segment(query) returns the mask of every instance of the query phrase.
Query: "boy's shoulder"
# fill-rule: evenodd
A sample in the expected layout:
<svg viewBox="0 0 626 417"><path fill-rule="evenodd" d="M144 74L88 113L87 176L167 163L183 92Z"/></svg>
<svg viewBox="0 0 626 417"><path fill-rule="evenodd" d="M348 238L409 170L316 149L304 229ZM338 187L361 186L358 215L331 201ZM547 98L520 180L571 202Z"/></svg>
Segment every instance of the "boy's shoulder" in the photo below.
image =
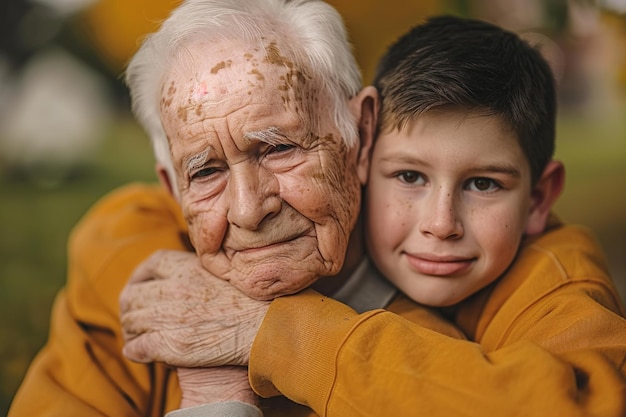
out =
<svg viewBox="0 0 626 417"><path fill-rule="evenodd" d="M514 262L516 268L521 268L532 274L535 273L543 275L542 281L549 281L556 285L574 281L595 279L606 280L610 274L606 257L599 243L591 230L583 225L565 224L553 214L546 229L541 235L525 240L520 249L519 255Z"/></svg>
<svg viewBox="0 0 626 417"><path fill-rule="evenodd" d="M545 232L524 241L516 258L506 273L497 283L491 294L492 302L518 304L519 308L533 304L540 299L549 295L562 294L570 289L585 293L603 293L602 298L611 299L611 304L621 305L620 296L611 278L607 260L601 247L589 228L579 225L565 224L553 215Z"/></svg>
<svg viewBox="0 0 626 417"><path fill-rule="evenodd" d="M516 340L529 334L546 336L540 329L551 332L565 331L576 320L586 321L589 317L598 317L599 313L622 317L626 314L619 293L611 280L605 255L591 231L584 226L563 224L554 217L544 233L525 240L516 259L505 274L496 282L486 294L474 336L485 346L497 346L505 339Z"/></svg>

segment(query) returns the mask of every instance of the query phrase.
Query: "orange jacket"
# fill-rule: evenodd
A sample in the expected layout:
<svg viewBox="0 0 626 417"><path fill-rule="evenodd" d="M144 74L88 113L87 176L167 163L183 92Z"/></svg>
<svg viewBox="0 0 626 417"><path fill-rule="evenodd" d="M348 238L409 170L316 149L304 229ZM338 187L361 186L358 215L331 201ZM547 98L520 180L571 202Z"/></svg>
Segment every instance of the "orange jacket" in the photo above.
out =
<svg viewBox="0 0 626 417"><path fill-rule="evenodd" d="M435 312L418 306L399 295L387 309L398 314L378 310L358 315L340 303L325 299L311 291L274 301L254 346L251 361L251 380L260 394L276 395L276 387L292 398L309 405L321 415L373 415L431 415L583 415L624 415L626 329L619 300L609 278L596 245L579 229L564 226L524 248L517 263L505 278L462 305L457 312L455 321L475 343L444 336L442 332L456 334ZM161 364L146 365L129 362L121 354L122 341L118 311L118 296L135 266L158 248L188 250L185 225L176 203L158 186L130 185L102 199L77 226L70 238L67 287L59 293L53 308L49 340L33 362L13 402L8 416L159 416L178 407L181 395L174 371ZM265 417L317 415L279 396L262 402Z"/></svg>
<svg viewBox="0 0 626 417"><path fill-rule="evenodd" d="M72 232L68 247L68 280L65 288L58 294L53 307L48 341L32 363L9 411L10 417L77 416L116 416L121 417L140 416L163 417L164 411L178 408L181 396L175 372L162 364L148 365L136 364L125 359L121 353L123 342L119 319L119 295L135 267L157 249L185 249L184 241L179 238L186 229L177 204L160 186L131 185L102 199L91 209Z"/></svg>

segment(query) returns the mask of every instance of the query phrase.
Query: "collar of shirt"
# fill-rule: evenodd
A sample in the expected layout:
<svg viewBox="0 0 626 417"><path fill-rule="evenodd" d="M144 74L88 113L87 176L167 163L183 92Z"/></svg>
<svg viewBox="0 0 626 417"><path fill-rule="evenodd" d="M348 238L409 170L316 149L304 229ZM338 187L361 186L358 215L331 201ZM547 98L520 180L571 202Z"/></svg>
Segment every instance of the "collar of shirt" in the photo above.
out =
<svg viewBox="0 0 626 417"><path fill-rule="evenodd" d="M331 297L349 306L359 313L376 309L385 308L396 295L397 289L376 270L371 264L365 257L356 270L350 277L346 283Z"/></svg>

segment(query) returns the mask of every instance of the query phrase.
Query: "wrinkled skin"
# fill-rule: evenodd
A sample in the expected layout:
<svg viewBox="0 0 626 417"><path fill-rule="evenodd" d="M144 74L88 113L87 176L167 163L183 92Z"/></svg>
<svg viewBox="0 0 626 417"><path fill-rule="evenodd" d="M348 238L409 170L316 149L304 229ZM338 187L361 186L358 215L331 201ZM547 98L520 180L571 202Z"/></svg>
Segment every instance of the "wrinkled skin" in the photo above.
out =
<svg viewBox="0 0 626 417"><path fill-rule="evenodd" d="M249 385L248 378L247 368L235 366L222 366L224 367L201 368L178 368L177 373L182 393L182 397L180 408L187 408L201 405L227 401L239 401L254 405L258 405L258 399Z"/></svg>
<svg viewBox="0 0 626 417"><path fill-rule="evenodd" d="M318 278L336 275L342 268L350 234L356 222L360 205L360 184L356 167L358 146L348 149L327 112L328 100L305 69L297 68L274 41L269 41L260 48L232 41L204 42L193 42L174 62L164 81L161 107L163 126L168 136L176 178L170 183L175 184L192 241L204 267L216 276L227 280L253 298L266 300L296 292L310 285Z"/></svg>
<svg viewBox="0 0 626 417"><path fill-rule="evenodd" d="M162 362L179 367L204 367L224 365L247 365L252 342L269 307L269 302L255 300L246 296L227 282L213 276L204 269L193 253L178 251L163 250L155 253L137 268L120 297L120 312L125 342L124 355L137 362Z"/></svg>
<svg viewBox="0 0 626 417"><path fill-rule="evenodd" d="M221 365L244 365L248 363L251 345L269 306L268 302L255 300L246 296L227 282L213 276L202 267L196 255L188 252L162 250L155 253L137 268L120 297L121 320L126 342L124 353L129 359L139 362L162 362L179 367L178 375L183 397L181 408L228 400L237 400L254 404L256 400L248 382L247 370L244 366L210 367Z"/></svg>

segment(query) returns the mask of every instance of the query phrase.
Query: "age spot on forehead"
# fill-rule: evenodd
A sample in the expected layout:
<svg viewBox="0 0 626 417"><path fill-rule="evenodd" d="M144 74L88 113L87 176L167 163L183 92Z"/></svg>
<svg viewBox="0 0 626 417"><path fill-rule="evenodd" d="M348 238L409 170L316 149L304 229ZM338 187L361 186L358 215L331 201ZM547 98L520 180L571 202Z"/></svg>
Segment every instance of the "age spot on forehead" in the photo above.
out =
<svg viewBox="0 0 626 417"><path fill-rule="evenodd" d="M175 82L171 81L166 93L164 95L165 86L162 86L161 90L161 94L160 105L162 109L168 108L171 104L173 99L173 97L177 90L175 86Z"/></svg>
<svg viewBox="0 0 626 417"><path fill-rule="evenodd" d="M175 86L175 81L172 80L169 87L167 92L167 96L170 97L174 95L175 94L177 90Z"/></svg>
<svg viewBox="0 0 626 417"><path fill-rule="evenodd" d="M211 74L216 74L221 70L231 66L232 65L232 61L230 60L226 61L222 61L217 64L210 70Z"/></svg>
<svg viewBox="0 0 626 417"><path fill-rule="evenodd" d="M293 62L286 57L282 56L277 46L276 42L271 42L266 48L265 62L275 65L284 66L288 68L292 69L294 65Z"/></svg>
<svg viewBox="0 0 626 417"><path fill-rule="evenodd" d="M267 63L271 65L276 65L286 69L286 74L279 77L281 84L277 87L282 93L282 101L285 108L289 107L293 101L300 103L307 99L304 86L306 85L307 77L303 72L296 68L295 64L287 57L281 54L276 42L272 41L266 47L266 53L263 62ZM300 113L302 109L299 105L295 105L294 109L296 113Z"/></svg>
<svg viewBox="0 0 626 417"><path fill-rule="evenodd" d="M249 72L249 74L254 75L258 81L264 81L265 79L264 75L258 70L257 69L253 69L253 70Z"/></svg>
<svg viewBox="0 0 626 417"><path fill-rule="evenodd" d="M252 53L245 53L243 56L246 61L251 63L252 65L252 66L256 67L259 65L258 62L258 61Z"/></svg>

